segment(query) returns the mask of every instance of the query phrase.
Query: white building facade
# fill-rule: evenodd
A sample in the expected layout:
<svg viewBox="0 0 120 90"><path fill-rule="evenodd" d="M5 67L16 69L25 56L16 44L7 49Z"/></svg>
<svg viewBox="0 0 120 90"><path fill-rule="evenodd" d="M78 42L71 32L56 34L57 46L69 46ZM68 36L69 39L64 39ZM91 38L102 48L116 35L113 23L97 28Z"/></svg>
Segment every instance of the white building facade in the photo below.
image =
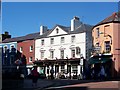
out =
<svg viewBox="0 0 120 90"><path fill-rule="evenodd" d="M54 71L55 71L54 75L56 75L58 73L62 73L66 74L70 73L71 75L74 73L76 73L76 75L80 75L83 70L83 64L84 60L90 59L89 58L90 49L92 48L92 41L89 39L93 38L91 36L91 26L89 25L84 24L80 22L78 17L74 17L71 21L71 27L67 27L59 25L56 25L52 30L48 30L46 27L42 26L40 28L40 35L35 41L35 55L36 63L38 66L38 70L40 73L42 68L43 69L45 74L48 75L50 75L50 70L53 66Z"/></svg>

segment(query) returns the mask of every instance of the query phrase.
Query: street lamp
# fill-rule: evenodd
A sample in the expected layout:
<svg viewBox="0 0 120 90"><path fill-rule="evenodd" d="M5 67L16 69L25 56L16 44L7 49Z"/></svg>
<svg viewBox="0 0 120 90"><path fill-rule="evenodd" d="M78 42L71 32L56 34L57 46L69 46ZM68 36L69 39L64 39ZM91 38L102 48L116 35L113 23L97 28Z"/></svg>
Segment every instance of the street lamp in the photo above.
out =
<svg viewBox="0 0 120 90"><path fill-rule="evenodd" d="M83 79L83 68L84 62L83 64L84 60L83 62L84 58L82 54L80 54L80 73L82 77L80 78Z"/></svg>

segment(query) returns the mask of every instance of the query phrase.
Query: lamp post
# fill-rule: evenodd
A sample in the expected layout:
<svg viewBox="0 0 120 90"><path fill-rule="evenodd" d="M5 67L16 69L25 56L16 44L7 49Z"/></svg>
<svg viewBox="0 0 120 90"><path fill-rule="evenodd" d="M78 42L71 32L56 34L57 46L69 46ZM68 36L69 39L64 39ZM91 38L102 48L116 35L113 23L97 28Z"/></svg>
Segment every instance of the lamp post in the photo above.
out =
<svg viewBox="0 0 120 90"><path fill-rule="evenodd" d="M80 54L80 69L81 79L83 79L83 64L84 60L83 62L84 58L82 54Z"/></svg>

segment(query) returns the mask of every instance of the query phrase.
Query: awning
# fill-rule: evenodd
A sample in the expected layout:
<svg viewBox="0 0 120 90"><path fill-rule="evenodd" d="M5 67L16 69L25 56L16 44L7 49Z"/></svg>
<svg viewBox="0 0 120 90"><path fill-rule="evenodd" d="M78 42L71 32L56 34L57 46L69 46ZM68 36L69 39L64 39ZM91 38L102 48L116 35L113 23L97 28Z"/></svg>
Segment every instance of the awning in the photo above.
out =
<svg viewBox="0 0 120 90"><path fill-rule="evenodd" d="M105 63L109 61L113 61L112 60L111 54L110 56L106 55L108 56L105 55L103 56L94 56L90 58L88 62L89 62L89 64L101 63Z"/></svg>

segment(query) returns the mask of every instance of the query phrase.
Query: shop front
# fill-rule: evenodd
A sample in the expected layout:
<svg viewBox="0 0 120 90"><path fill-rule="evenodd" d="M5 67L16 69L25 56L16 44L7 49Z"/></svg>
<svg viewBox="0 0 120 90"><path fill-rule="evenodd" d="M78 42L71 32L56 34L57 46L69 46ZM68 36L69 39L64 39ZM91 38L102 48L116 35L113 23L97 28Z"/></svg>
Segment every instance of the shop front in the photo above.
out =
<svg viewBox="0 0 120 90"><path fill-rule="evenodd" d="M48 77L51 75L50 71L53 67L54 73L54 78L59 79L60 77L63 78L70 78L74 76L72 75L74 75L78 76L80 73L80 58L76 58L72 59L63 59L49 60L39 60L34 62L34 65L35 63L38 67L38 72L41 73L40 71L43 70L43 74L47 75L45 76Z"/></svg>
<svg viewBox="0 0 120 90"><path fill-rule="evenodd" d="M94 55L96 56L92 56L89 60L89 63L91 74L92 75L93 71L95 76L94 77L95 79L99 78L100 70L101 72L101 67L103 67L105 72L105 76L108 80L109 79L112 77L112 55ZM91 76L91 77L92 77L93 76Z"/></svg>

